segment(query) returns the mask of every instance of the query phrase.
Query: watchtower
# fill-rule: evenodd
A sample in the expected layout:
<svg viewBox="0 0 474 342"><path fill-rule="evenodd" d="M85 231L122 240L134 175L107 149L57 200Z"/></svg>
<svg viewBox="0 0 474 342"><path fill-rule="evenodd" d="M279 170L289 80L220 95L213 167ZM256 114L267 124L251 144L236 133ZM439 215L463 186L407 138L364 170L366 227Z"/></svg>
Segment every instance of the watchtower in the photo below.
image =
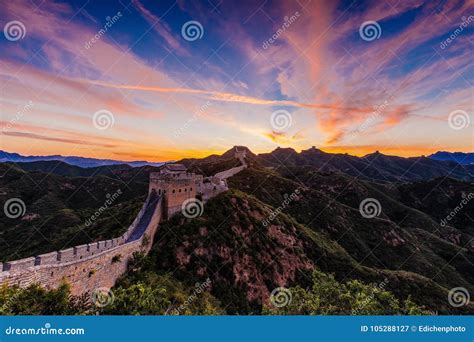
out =
<svg viewBox="0 0 474 342"><path fill-rule="evenodd" d="M159 195L163 196L163 218L167 219L177 212L181 211L181 206L185 200L196 197L197 184L196 183L200 178L193 173L189 173L184 165L180 164L166 164L160 168L160 172L151 172L150 177L149 192L155 191Z"/></svg>
<svg viewBox="0 0 474 342"><path fill-rule="evenodd" d="M242 161L246 156L246 149L242 149L240 151L237 146L235 146L234 153L234 157Z"/></svg>

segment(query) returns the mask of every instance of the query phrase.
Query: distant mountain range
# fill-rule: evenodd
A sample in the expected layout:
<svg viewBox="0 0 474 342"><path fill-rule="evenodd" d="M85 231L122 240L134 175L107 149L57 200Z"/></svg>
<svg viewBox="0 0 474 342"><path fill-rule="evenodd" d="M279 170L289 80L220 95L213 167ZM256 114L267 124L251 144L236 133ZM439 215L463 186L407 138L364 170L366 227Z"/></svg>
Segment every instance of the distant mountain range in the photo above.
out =
<svg viewBox="0 0 474 342"><path fill-rule="evenodd" d="M466 165L470 164L474 164L474 153L452 152L439 151L429 156L429 158L436 160L447 161L454 161L460 164Z"/></svg>
<svg viewBox="0 0 474 342"><path fill-rule="evenodd" d="M362 179L380 182L397 183L425 181L440 177L448 177L470 182L474 181L474 164L463 165L453 160L438 160L423 156L406 158L397 156L390 156L377 152L361 157L340 153L327 153L314 147L298 152L291 148L278 148L268 153L254 154L244 146L238 146L239 150L246 149L249 163L256 166L272 168L286 177L293 178L297 175L296 170L303 168L316 170L327 174L342 173ZM214 155L201 159L184 159L179 161L197 172L207 175L212 175L235 165L236 161L232 154L233 149L220 156Z"/></svg>
<svg viewBox="0 0 474 342"><path fill-rule="evenodd" d="M228 179L230 191L208 200L199 218L189 219L180 214L162 224L150 256L143 260L115 286L114 294L128 296L138 285L154 299L151 305L162 302L163 293L157 291L157 278L166 275L167 282L184 284L177 288L194 289L196 283L212 279L209 295L215 298L225 314L261 314L265 312L264 301L276 287L313 289L313 270L333 275L338 282L358 280L366 284L386 284L384 290L392 292L400 301L410 300L435 314L474 314L474 303L459 307L449 306L448 295L451 288L462 287L474 294L474 223L470 215L473 211L474 165L461 165L453 161L434 160L426 157L405 158L375 153L363 157L326 153L316 148L296 152L292 149L279 148L269 153L255 154L245 147L238 146L239 151L246 150L248 168ZM147 194L149 174L158 168L152 166L134 167L122 164L83 169L60 161L38 161L27 163L0 163L0 204L13 197L20 197L26 203L26 213L19 221L0 214L0 261L7 261L12 254L19 258L90 242L118 237L133 220ZM240 164L234 156L235 147L223 154L179 161L192 170L209 176ZM124 192L93 225L85 227L84 222L102 206L107 197L119 189ZM332 296L320 302L351 314L350 308L332 295L334 286L322 283L318 279L318 289L325 288ZM370 198L379 211L375 216L365 216L360 204ZM386 314L388 305L382 306L362 305L371 313ZM356 296L358 285L353 292L344 292L345 297ZM350 299L360 307L358 298ZM132 306L122 306L129 310L137 310ZM293 314L309 314L303 310ZM128 314L133 311L119 311Z"/></svg>
<svg viewBox="0 0 474 342"><path fill-rule="evenodd" d="M11 153L4 151L0 150L0 162L9 162L22 163L26 162L49 161L61 161L71 165L78 166L84 168L90 168L94 167L116 165L120 164L124 164L129 165L133 167L139 167L147 165L152 166L159 166L164 163L159 163L144 161L135 161L129 162L117 160L105 159L88 158L84 157L72 156L52 155L44 156L24 156L17 153Z"/></svg>
<svg viewBox="0 0 474 342"><path fill-rule="evenodd" d="M247 150L248 161L264 166L279 169L283 173L291 173L291 169L295 167L308 167L315 168L321 172L340 172L366 179L390 182L408 182L424 180L447 176L461 180L468 181L474 181L474 153L450 152L438 152L427 157L413 157L407 158L395 156L390 156L377 152L361 157L344 154L327 153L314 147L298 152L291 148L278 148L268 153L254 154L245 146L237 147ZM23 156L17 153L11 153L0 150L0 162L18 163L18 167L26 171L40 171L67 176L86 176L119 172L135 167L157 167L163 164L144 161L127 162L118 160L87 158L83 157L54 155L46 156ZM178 161L198 172L208 175L212 175L227 168L236 166L240 163L233 156L234 148L220 156L213 155L200 159L189 158Z"/></svg>

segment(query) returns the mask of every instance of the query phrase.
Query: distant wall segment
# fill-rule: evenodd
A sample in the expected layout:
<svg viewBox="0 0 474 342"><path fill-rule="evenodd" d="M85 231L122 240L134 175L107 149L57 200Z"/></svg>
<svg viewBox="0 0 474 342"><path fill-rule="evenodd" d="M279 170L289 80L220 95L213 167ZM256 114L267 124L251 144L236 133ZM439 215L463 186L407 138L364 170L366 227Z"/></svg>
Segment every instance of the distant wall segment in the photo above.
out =
<svg viewBox="0 0 474 342"><path fill-rule="evenodd" d="M158 173L150 173L149 194L138 215L123 235L117 238L80 245L65 249L9 262L0 263L0 284L17 285L23 288L36 283L48 289L57 288L63 281L70 284L72 294L77 295L102 287L110 288L114 285L118 278L126 272L129 260L135 252L149 252L160 222L167 219L181 210L183 202L199 194L205 202L220 193L228 190L226 179L246 168L245 153L240 151L235 157L242 161L242 165L222 172L205 180L202 176L186 172L184 166L176 164L166 165L164 169Z"/></svg>

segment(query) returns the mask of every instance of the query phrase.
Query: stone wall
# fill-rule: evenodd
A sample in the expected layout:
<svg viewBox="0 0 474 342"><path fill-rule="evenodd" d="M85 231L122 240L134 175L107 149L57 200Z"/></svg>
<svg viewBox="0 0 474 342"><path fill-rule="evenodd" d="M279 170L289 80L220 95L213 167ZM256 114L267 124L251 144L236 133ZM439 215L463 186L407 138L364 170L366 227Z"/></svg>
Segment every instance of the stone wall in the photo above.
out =
<svg viewBox="0 0 474 342"><path fill-rule="evenodd" d="M247 168L247 164L243 165L226 170L218 173L213 177L216 177L222 179L226 179L231 177L236 174L240 172L244 169Z"/></svg>
<svg viewBox="0 0 474 342"><path fill-rule="evenodd" d="M224 182L219 183L221 184L207 183L203 183L199 185L198 190L202 195L202 199L205 204L209 199L216 196L219 194L228 190L227 184Z"/></svg>
<svg viewBox="0 0 474 342"><path fill-rule="evenodd" d="M112 287L118 278L125 273L128 261L134 252L141 251L147 253L151 247L152 241L162 217L162 202L161 197L156 203L153 214L145 231L138 239L131 241L126 241L143 216L150 200L149 196L138 216L124 235L118 238L78 246L37 256L9 262L0 265L2 269L0 273L0 284L18 285L24 287L36 283L49 289L57 287L61 282L66 281L71 285L71 291L75 296L99 287Z"/></svg>
<svg viewBox="0 0 474 342"><path fill-rule="evenodd" d="M113 286L118 278L126 272L128 261L135 252L149 252L160 221L167 218L180 211L182 203L187 199L195 197L198 191L202 194L204 202L224 191L228 190L225 179L239 172L248 166L242 156L241 160L243 165L229 170L224 171L211 178L212 182L203 182L202 176L191 174L187 174L171 179L164 179L152 173L150 177L149 195L138 215L123 235L117 238L76 246L66 249L4 263L0 263L0 284L17 285L25 287L36 282L47 289L57 288L62 282L70 283L72 294L77 295L102 287L109 288Z"/></svg>
<svg viewBox="0 0 474 342"><path fill-rule="evenodd" d="M194 174L187 173L186 176L174 177L160 175L156 173L151 173L150 179L149 192L154 191L158 194L163 196L165 212L163 214L163 218L166 219L181 211L181 207L184 201L188 199L195 198L196 196L198 185Z"/></svg>

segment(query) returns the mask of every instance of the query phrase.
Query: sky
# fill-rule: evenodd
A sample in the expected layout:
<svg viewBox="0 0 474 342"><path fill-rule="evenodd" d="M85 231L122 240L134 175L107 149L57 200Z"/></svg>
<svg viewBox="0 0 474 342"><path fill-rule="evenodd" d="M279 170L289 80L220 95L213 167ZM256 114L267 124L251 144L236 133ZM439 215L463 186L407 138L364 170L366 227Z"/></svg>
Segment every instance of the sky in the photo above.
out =
<svg viewBox="0 0 474 342"><path fill-rule="evenodd" d="M325 151L363 155L374 152L405 156L427 155L438 150L472 152L474 148L474 66L474 0L408 1L390 0L364 1L330 1L300 0L294 1L246 0L158 1L136 0L102 1L0 0L0 72L1 150L29 155L59 154L111 159L161 161L220 153L236 145L246 145L254 152L267 152L279 147L291 147L298 151L315 146Z"/></svg>

